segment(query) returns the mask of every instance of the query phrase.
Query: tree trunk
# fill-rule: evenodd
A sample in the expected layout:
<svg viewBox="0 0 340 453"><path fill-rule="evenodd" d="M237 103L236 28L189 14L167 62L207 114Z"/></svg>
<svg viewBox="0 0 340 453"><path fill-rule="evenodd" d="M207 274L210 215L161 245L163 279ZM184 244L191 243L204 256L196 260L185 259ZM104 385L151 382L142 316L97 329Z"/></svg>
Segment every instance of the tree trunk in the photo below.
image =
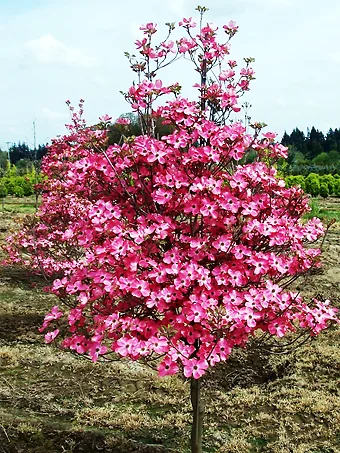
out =
<svg viewBox="0 0 340 453"><path fill-rule="evenodd" d="M191 437L191 453L202 453L202 434L204 411L204 407L201 401L201 379L197 379L191 378L191 402L193 410L193 417Z"/></svg>

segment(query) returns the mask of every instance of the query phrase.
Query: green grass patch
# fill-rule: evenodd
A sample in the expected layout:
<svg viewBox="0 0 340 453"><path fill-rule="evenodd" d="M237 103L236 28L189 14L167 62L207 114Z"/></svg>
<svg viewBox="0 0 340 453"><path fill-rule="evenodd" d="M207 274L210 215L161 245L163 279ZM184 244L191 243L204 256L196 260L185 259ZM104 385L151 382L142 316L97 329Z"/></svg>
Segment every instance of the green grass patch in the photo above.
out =
<svg viewBox="0 0 340 453"><path fill-rule="evenodd" d="M312 198L310 202L311 211L304 216L305 219L310 219L314 217L318 218L326 223L334 219L336 222L340 222L340 203L332 203L331 199L326 201L322 201L318 199Z"/></svg>
<svg viewBox="0 0 340 453"><path fill-rule="evenodd" d="M23 203L7 203L3 206L0 205L0 212L15 213L31 214L36 212L36 209L35 204Z"/></svg>
<svg viewBox="0 0 340 453"><path fill-rule="evenodd" d="M18 213L19 214L31 214L36 212L36 203L35 196L23 197L18 197L8 196L0 200L0 212L14 214Z"/></svg>

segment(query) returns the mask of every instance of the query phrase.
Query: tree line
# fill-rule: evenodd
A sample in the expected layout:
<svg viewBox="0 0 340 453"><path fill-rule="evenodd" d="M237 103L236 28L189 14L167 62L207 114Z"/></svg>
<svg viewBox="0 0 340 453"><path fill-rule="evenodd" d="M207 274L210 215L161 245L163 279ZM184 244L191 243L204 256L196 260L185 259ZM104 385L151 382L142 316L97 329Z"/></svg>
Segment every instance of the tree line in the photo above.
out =
<svg viewBox="0 0 340 453"><path fill-rule="evenodd" d="M314 197L320 196L326 198L331 195L340 196L340 175L333 175L329 174L325 175L319 175L315 173L309 173L306 177L302 175L289 175L285 177L286 187L300 186L304 191L304 192Z"/></svg>
<svg viewBox="0 0 340 453"><path fill-rule="evenodd" d="M0 176L4 175L8 167L8 157L9 159L9 163L16 166L18 174L21 175L28 173L32 168L35 162L40 162L47 152L47 146L39 144L36 149L32 149L24 142L19 142L11 145L8 152L0 149Z"/></svg>
<svg viewBox="0 0 340 453"><path fill-rule="evenodd" d="M0 198L3 202L4 198L8 195L19 197L38 195L39 191L36 190L36 185L41 182L40 167L41 160L47 154L47 146L41 145L34 149L30 149L26 143L20 142L11 146L7 152L0 149Z"/></svg>
<svg viewBox="0 0 340 453"><path fill-rule="evenodd" d="M286 131L282 138L281 143L289 148L288 161L282 162L280 168L285 175L302 175L306 176L310 173L323 174L340 174L340 128L331 129L325 134L317 129L313 126L306 134L301 130L296 127L289 135ZM23 175L30 171L34 161L39 162L47 154L48 146L39 144L37 148L32 149L24 142L19 142L11 145L7 152L0 149L0 176L6 172L8 156L11 164L16 166L18 175ZM108 144L120 143L124 137L138 136L143 134L143 125L138 117L134 114L129 113L120 116L130 121L128 125L112 123L109 131ZM168 124L164 124L158 119L155 123L155 132L158 137L171 134L174 128Z"/></svg>
<svg viewBox="0 0 340 453"><path fill-rule="evenodd" d="M295 175L299 174L306 175L310 173L325 174L340 174L340 129L331 129L325 134L317 129L313 126L306 134L302 131L296 128L289 134L285 132L282 138L281 143L289 148L289 153L287 163L285 169L285 173Z"/></svg>

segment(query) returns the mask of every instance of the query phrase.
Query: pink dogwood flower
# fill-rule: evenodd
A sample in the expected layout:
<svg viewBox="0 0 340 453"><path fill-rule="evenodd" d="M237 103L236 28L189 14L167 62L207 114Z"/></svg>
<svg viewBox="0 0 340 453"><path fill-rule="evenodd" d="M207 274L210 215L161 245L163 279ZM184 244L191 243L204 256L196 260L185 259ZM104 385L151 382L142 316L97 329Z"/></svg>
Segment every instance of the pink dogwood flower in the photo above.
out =
<svg viewBox="0 0 340 453"><path fill-rule="evenodd" d="M184 376L188 378L193 377L194 379L198 379L204 374L208 367L209 366L207 361L205 360L200 360L193 358L194 359L186 360L184 362Z"/></svg>

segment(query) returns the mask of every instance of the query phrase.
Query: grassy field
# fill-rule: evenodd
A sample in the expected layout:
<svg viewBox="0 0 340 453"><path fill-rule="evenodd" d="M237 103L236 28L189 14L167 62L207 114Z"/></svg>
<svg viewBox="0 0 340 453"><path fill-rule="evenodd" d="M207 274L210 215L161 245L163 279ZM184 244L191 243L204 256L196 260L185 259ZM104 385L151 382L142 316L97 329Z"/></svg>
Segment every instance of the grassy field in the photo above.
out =
<svg viewBox="0 0 340 453"><path fill-rule="evenodd" d="M191 419L188 382L178 377L159 379L153 370L140 364L123 361L94 364L86 360L44 344L42 336L37 330L42 321L44 314L55 301L53 297L43 292L44 282L18 267L0 267L0 453L78 453L82 452L131 453L186 453ZM339 329L333 328L289 355L272 356L262 351L236 351L229 362L213 369L205 379L203 389L206 408L204 451L210 453L340 453L340 401L339 382L340 372ZM299 289L309 295L318 294L322 297L331 298L339 307L340 243L340 225L334 224L324 244L324 268L322 272L307 277L299 283ZM4 241L7 234L21 220L23 210L17 208L15 212L0 212L0 241ZM337 217L340 213L340 199L333 199L319 203L319 212L331 213L325 217Z"/></svg>
<svg viewBox="0 0 340 453"><path fill-rule="evenodd" d="M334 218L338 222L340 222L340 198L329 198L326 200L319 200L313 199L310 204L312 209L310 213L306 216L307 218L318 217L326 222Z"/></svg>
<svg viewBox="0 0 340 453"><path fill-rule="evenodd" d="M32 196L23 198L19 198L11 196L8 196L0 200L0 212L7 213L5 212L15 213L19 213L28 214L36 212L35 197L36 196Z"/></svg>

